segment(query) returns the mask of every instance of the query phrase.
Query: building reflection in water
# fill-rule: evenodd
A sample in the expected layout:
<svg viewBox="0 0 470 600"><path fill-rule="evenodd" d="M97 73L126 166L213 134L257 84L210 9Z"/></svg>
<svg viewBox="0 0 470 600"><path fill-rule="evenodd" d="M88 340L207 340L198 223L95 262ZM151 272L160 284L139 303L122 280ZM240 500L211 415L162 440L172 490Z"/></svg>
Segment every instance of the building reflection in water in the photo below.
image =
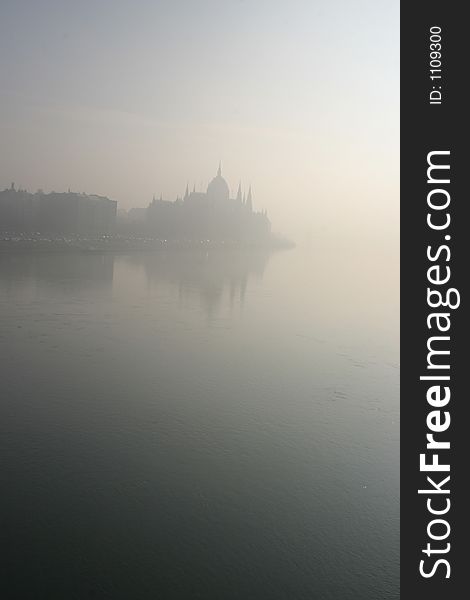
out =
<svg viewBox="0 0 470 600"><path fill-rule="evenodd" d="M125 263L135 272L142 271L149 284L173 289L179 302L187 305L194 301L195 294L199 297L204 310L209 318L215 314L224 300L231 308L236 304L243 306L249 282L262 279L271 254L270 250L224 249L170 250L122 255L91 253L75 253L57 254L53 253L7 254L0 257L0 289L8 293L9 288L23 291L29 295L35 290L51 288L68 293L75 292L79 293L102 292L111 293L113 289L113 279L119 278L114 263Z"/></svg>
<svg viewBox="0 0 470 600"><path fill-rule="evenodd" d="M114 267L114 257L110 254L76 253L41 253L15 254L0 255L0 286L6 291L10 285L27 287L32 284L37 287L53 287L65 289L69 292L71 291L112 290Z"/></svg>
<svg viewBox="0 0 470 600"><path fill-rule="evenodd" d="M190 301L196 292L201 299L204 309L209 317L215 313L223 300L227 298L231 308L237 302L243 305L248 284L250 280L262 279L271 254L269 250L228 250L219 248L208 250L176 250L153 253L142 253L129 255L127 259L133 265L143 267L148 281L151 285L170 284L177 289L179 302Z"/></svg>

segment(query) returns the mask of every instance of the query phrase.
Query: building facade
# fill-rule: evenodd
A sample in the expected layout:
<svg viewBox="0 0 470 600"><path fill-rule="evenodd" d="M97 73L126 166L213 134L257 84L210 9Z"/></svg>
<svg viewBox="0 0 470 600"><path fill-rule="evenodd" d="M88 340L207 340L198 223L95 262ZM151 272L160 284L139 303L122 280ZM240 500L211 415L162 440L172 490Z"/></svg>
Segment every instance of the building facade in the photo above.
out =
<svg viewBox="0 0 470 600"><path fill-rule="evenodd" d="M64 234L93 235L110 233L114 230L116 218L117 202L105 197L71 192L61 193L53 192L46 194L40 191L33 194L23 190L16 190L13 183L10 188L0 192L0 231L9 232L37 232L51 234Z"/></svg>
<svg viewBox="0 0 470 600"><path fill-rule="evenodd" d="M243 194L240 183L235 198L231 198L228 185L222 174L220 164L216 175L209 183L206 192L190 191L188 185L183 197L172 202L154 198L147 209L147 227L152 234L166 239L177 239L194 240L199 239L219 241L234 241L251 242L262 241L269 237L271 232L271 225L265 211L258 212L254 210L252 192L250 187L247 195Z"/></svg>

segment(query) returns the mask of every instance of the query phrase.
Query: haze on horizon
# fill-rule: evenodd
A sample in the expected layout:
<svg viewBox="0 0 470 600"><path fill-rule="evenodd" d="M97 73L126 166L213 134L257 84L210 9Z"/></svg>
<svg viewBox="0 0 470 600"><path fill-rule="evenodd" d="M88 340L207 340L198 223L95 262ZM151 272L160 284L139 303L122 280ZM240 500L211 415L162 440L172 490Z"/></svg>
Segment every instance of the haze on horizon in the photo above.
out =
<svg viewBox="0 0 470 600"><path fill-rule="evenodd" d="M205 190L220 161L232 195L241 181L246 190L251 183L255 208L268 210L274 229L295 237L352 235L363 238L378 234L397 239L399 202L399 2L373 1L255 0L166 0L92 0L79 3L61 0L2 1L0 8L0 189L12 183L30 190L74 190L105 195L118 201L120 209L147 205L154 193L170 200L183 193L187 184Z"/></svg>

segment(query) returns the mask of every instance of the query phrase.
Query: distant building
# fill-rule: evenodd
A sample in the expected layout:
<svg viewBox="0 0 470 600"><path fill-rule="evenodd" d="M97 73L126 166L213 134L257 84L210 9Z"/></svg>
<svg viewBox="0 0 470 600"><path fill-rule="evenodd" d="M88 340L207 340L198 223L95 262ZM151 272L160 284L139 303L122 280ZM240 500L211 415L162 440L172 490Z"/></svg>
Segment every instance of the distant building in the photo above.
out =
<svg viewBox="0 0 470 600"><path fill-rule="evenodd" d="M61 193L53 192L46 194L40 191L34 194L21 190L16 190L13 183L10 188L0 192L0 231L23 232L37 231L42 233L63 234L78 234L89 235L109 233L114 230L117 207L117 202L101 196L83 194L72 192Z"/></svg>
<svg viewBox="0 0 470 600"><path fill-rule="evenodd" d="M271 228L270 222L265 211L257 212L253 210L253 202L251 185L247 196L242 195L241 184L239 184L236 198L231 198L228 185L221 173L220 164L217 173L208 186L206 192L189 191L188 185L183 198L178 198L173 202L154 198L147 209L147 227L152 234L163 238L174 239L198 239L244 241L260 241L270 236Z"/></svg>
<svg viewBox="0 0 470 600"><path fill-rule="evenodd" d="M16 190L13 182L10 187L0 193L0 230L5 231L13 231L17 232L24 231L30 231L34 225L34 200L32 195L23 190Z"/></svg>
<svg viewBox="0 0 470 600"><path fill-rule="evenodd" d="M36 232L55 235L59 234L96 235L114 232L126 235L141 235L168 240L197 241L201 240L257 243L269 240L271 235L271 225L266 212L254 210L251 185L246 195L239 184L236 196L231 199L229 188L219 165L216 176L211 180L205 192L196 191L195 186L190 193L188 185L183 196L171 201L153 198L147 208L135 208L128 211L119 211L119 218L117 223L117 202L105 197L68 191L64 193L39 191L33 194L23 190L16 190L14 184L0 193L0 232Z"/></svg>

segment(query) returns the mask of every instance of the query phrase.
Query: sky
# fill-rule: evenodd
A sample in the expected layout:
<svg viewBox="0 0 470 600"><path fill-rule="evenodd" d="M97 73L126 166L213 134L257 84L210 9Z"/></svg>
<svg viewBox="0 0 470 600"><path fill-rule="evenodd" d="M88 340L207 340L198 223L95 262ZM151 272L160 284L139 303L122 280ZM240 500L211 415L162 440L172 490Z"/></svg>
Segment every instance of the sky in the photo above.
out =
<svg viewBox="0 0 470 600"><path fill-rule="evenodd" d="M322 238L329 239L398 238L399 198L399 0L109 0L0 0L0 190L14 183L31 191L72 190L105 195L118 201L120 209L147 205L155 193L170 201L183 194L187 183L204 191L222 160L222 172L234 196L240 179L245 190L251 183L255 209L267 209L274 229L298 240Z"/></svg>

